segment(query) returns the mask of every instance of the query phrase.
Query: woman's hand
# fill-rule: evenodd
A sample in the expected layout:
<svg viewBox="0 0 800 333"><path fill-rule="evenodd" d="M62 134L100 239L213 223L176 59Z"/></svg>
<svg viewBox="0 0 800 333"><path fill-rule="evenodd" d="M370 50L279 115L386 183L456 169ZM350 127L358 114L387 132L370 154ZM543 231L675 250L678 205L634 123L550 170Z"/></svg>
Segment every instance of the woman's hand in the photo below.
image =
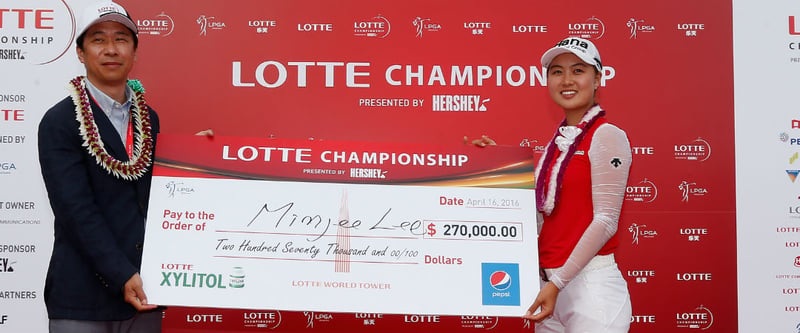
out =
<svg viewBox="0 0 800 333"><path fill-rule="evenodd" d="M476 146L480 147L484 147L488 145L497 145L497 143L492 139L485 135L482 135L481 138L472 140L470 141L468 137L464 135L463 141L464 145L470 143Z"/></svg>
<svg viewBox="0 0 800 333"><path fill-rule="evenodd" d="M554 311L559 290L552 282L548 282L540 291L535 300L523 317L532 321L539 322L547 318L552 315ZM538 308L542 308L539 313L534 314Z"/></svg>

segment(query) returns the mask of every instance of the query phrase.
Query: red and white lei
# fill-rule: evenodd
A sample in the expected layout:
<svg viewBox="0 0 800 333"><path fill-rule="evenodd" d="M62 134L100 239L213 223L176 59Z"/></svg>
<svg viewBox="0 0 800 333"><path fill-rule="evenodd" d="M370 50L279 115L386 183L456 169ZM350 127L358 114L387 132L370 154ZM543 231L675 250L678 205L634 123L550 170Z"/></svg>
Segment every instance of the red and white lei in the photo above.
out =
<svg viewBox="0 0 800 333"><path fill-rule="evenodd" d="M589 109L579 122L578 126L566 126L566 119L562 122L553 138L546 148L544 156L540 160L535 170L536 180L536 186L535 191L536 195L537 209L547 215L551 214L557 203L565 169L580 143L588 131L594 124L597 120L605 115L605 111L601 109L598 104ZM561 152L547 175L542 174L546 167L550 165L555 153L556 147Z"/></svg>
<svg viewBox="0 0 800 333"><path fill-rule="evenodd" d="M95 122L85 84L85 76L78 76L70 81L69 87L72 99L76 107L76 119L79 123L80 134L83 140L82 146L86 147L89 154L95 158L97 163L115 177L127 180L137 180L145 174L152 163L153 141L149 112L143 96L144 90L136 80L128 81L134 92L134 100L131 106L131 112L134 129L133 134L133 156L126 162L120 161L111 156L106 150Z"/></svg>

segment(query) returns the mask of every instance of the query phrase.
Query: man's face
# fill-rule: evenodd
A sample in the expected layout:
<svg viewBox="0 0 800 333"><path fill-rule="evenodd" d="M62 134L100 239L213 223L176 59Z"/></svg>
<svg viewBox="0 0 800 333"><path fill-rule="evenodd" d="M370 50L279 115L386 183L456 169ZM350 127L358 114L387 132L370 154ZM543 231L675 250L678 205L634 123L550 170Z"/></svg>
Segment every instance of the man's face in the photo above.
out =
<svg viewBox="0 0 800 333"><path fill-rule="evenodd" d="M93 84L98 85L112 86L126 83L134 62L136 53L133 35L131 31L123 25L116 22L108 21L95 24L86 31L83 41L83 49L77 48L78 57L85 67L87 72L87 76Z"/></svg>

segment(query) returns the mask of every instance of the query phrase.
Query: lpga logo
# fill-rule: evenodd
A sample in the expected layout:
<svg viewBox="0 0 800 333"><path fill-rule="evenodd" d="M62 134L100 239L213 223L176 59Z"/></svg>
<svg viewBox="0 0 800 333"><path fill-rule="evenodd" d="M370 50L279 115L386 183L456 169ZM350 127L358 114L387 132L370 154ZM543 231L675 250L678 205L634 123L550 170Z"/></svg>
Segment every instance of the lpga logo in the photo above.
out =
<svg viewBox="0 0 800 333"><path fill-rule="evenodd" d="M637 225L636 223L632 223L632 224L628 229L632 236L632 244L638 245L640 238L653 238L657 235L657 231L653 230L647 230L647 225Z"/></svg>
<svg viewBox="0 0 800 333"><path fill-rule="evenodd" d="M442 26L438 23L433 23L430 18L423 18L418 16L412 22L416 29L416 38L422 38L424 32L435 32L441 30Z"/></svg>
<svg viewBox="0 0 800 333"><path fill-rule="evenodd" d="M637 39L639 32L651 32L655 30L655 27L651 25L644 25L644 20L637 20L631 17L625 25L630 28L630 39Z"/></svg>
<svg viewBox="0 0 800 333"><path fill-rule="evenodd" d="M200 28L200 35L205 36L207 35L207 29L218 30L225 28L225 23L216 21L214 16L201 15L196 21Z"/></svg>
<svg viewBox="0 0 800 333"><path fill-rule="evenodd" d="M520 305L520 299L519 284L515 281L519 281L519 265L512 263L481 263L482 279L482 305Z"/></svg>
<svg viewBox="0 0 800 333"><path fill-rule="evenodd" d="M697 184L693 182L688 182L684 180L679 184L678 188L682 194L682 202L688 202L690 196L705 196L709 191L705 188L697 186Z"/></svg>
<svg viewBox="0 0 800 333"><path fill-rule="evenodd" d="M178 195L190 194L195 192L194 188L188 186L181 182L177 183L173 181L171 181L165 185L168 192L168 197L173 198L177 192Z"/></svg>

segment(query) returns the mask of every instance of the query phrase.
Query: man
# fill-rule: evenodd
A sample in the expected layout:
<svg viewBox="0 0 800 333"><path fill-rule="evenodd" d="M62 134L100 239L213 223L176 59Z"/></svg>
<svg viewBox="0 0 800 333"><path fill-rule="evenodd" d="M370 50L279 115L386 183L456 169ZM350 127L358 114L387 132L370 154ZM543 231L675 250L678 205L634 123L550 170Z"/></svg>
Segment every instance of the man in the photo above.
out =
<svg viewBox="0 0 800 333"><path fill-rule="evenodd" d="M123 7L113 2L102 2L85 9L76 43L77 56L86 69L86 77L79 76L70 82L72 94L47 111L39 126L39 155L43 178L54 215L54 247L46 279L44 296L50 322L50 332L160 332L162 315L156 306L148 303L138 271L141 263L146 211L150 184L155 137L160 128L157 114L145 104L141 86L128 81L128 76L134 63L138 44L138 29Z"/></svg>

